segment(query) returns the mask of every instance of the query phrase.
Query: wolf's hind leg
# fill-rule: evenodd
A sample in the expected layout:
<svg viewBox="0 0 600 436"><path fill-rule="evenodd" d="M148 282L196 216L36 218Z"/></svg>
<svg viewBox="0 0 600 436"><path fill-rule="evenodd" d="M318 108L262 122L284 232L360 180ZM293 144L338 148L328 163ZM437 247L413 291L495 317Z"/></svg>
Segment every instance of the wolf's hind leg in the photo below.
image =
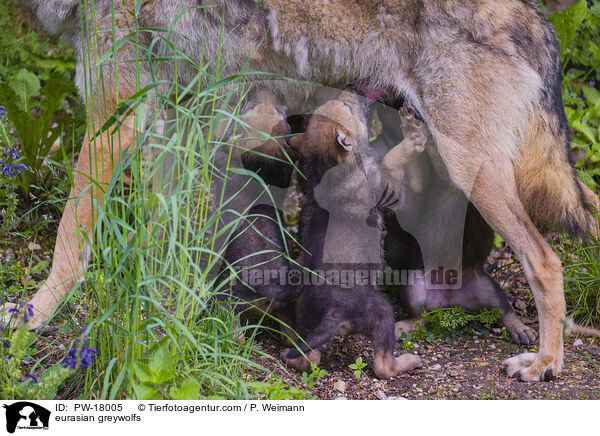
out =
<svg viewBox="0 0 600 436"><path fill-rule="evenodd" d="M512 166L508 164L503 166L489 161L481 161L478 169L468 167L469 163L474 164L474 160L462 158L447 162L448 166L452 166L454 174L478 174L472 184L471 201L491 227L504 238L520 260L533 294L538 312L540 329L540 351L534 355L524 354L506 360L503 365L510 376L517 377L524 381L537 381L551 378L561 372L563 365L563 354L562 321L565 316L565 305L561 261L544 239L528 215L519 197ZM460 180L454 180L468 195L468 187L461 186ZM438 148L451 145L438 140Z"/></svg>

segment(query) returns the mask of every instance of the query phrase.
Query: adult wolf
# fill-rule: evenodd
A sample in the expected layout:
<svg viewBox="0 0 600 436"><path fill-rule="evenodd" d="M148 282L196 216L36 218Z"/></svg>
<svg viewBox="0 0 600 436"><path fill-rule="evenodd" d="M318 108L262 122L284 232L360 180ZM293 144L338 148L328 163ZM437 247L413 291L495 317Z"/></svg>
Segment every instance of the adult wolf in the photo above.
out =
<svg viewBox="0 0 600 436"><path fill-rule="evenodd" d="M561 66L554 29L538 12L534 0L208 0L88 0L95 5L77 0L26 0L48 30L68 36L77 49L77 82L83 96L93 97L102 92L102 97L89 100L90 126L102 125L120 100L136 94L136 75L148 76L149 66L132 60L139 58L139 47L150 46L158 28L169 29L171 42L190 59L212 59L218 51L225 72L235 72L248 65L251 70L266 71L340 87L349 82L404 95L421 114L429 128L453 183L468 196L487 222L508 242L522 263L540 314L540 352L522 354L504 362L507 372L528 382L558 375L563 366L562 320L565 315L561 263L538 229L559 228L580 236L596 225L589 204L598 198L578 182L569 157L569 133L561 97ZM133 131L131 120L125 120L117 133L105 132L96 138L91 126L79 160L72 193L60 224L50 278L31 301L38 312L33 324L39 325L76 280L82 263L76 223L89 232L94 214L90 199L75 200L82 191L101 198L99 187L109 179L121 151L131 142ZM281 80L271 85L291 107L310 90ZM193 77L193 69L165 64L161 68L162 79L184 82ZM81 28L98 39L95 44L82 46ZM99 182L91 191L85 189L91 176ZM139 28L146 29L135 38L126 37ZM112 59L109 55L116 40Z"/></svg>

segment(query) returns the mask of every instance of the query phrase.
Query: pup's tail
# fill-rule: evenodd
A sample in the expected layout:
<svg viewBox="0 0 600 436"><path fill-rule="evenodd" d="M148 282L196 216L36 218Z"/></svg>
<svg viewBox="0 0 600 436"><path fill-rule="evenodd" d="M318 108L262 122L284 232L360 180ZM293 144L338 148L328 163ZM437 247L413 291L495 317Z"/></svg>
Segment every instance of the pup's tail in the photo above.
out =
<svg viewBox="0 0 600 436"><path fill-rule="evenodd" d="M519 155L515 164L515 175L519 196L529 215L540 231L565 231L573 236L583 236L590 233L597 234L596 210L600 204L597 196L578 180L570 156L570 141L566 119L561 119L560 115L538 108L532 116L522 134L522 142Z"/></svg>

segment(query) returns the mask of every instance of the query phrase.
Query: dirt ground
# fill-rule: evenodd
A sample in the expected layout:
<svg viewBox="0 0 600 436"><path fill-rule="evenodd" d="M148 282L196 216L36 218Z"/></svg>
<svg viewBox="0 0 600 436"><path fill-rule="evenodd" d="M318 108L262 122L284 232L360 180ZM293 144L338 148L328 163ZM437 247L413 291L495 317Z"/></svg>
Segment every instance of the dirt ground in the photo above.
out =
<svg viewBox="0 0 600 436"><path fill-rule="evenodd" d="M360 337L335 338L323 348L320 368L328 372L310 390L299 381L299 374L292 369L288 372L280 366L278 357L284 346L271 334L259 334L259 346L273 358L260 357L256 360L288 383L310 391L319 399L556 399L600 400L600 338L569 337L565 341L565 362L563 371L555 380L538 383L525 383L509 377L501 370L501 363L505 359L527 351L537 352L537 344L529 347L517 345L506 340L498 327L487 336L474 331L457 337L442 338L431 344L424 341L415 344L410 352L422 357L423 367L388 380L376 379L372 369L373 351L368 341ZM493 252L489 259L496 267L493 277L506 289L514 309L523 322L537 331L538 327L534 303L522 270L507 248ZM349 367L359 356L368 364L360 378L356 378ZM397 344L396 356L406 352Z"/></svg>
<svg viewBox="0 0 600 436"><path fill-rule="evenodd" d="M596 340L570 338L565 345L565 367L560 376L551 382L525 383L509 377L500 369L501 362L506 358L527 351L535 351L535 347L525 348L508 342L497 334L492 334L485 337L476 335L453 338L447 344L443 339L432 345L425 343L416 344L411 351L423 358L423 367L388 380L376 379L371 367L373 352L368 341L357 337L337 338L323 348L320 367L328 372L310 389L318 399L540 399L600 399L600 343ZM305 388L297 381L298 375L291 370L289 374L277 364L281 346L275 338L263 336L259 341L264 351L276 357L257 359L261 364L273 370L278 376L292 384ZM360 355L368 365L358 380L349 367Z"/></svg>
<svg viewBox="0 0 600 436"><path fill-rule="evenodd" d="M475 332L448 339L442 338L431 344L420 342L410 351L423 359L423 367L388 380L380 380L375 377L372 369L373 351L368 341L360 337L335 338L322 349L322 360L320 365L327 373L309 389L301 384L299 374L292 369L286 371L280 364L279 354L284 347L272 333L262 332L258 338L258 346L271 357L257 356L256 361L289 384L311 392L319 399L563 399L600 399L600 338L567 338L565 345L565 363L563 372L552 382L524 383L508 377L499 367L504 359L526 351L537 351L536 347L524 347L508 342L497 328L487 336ZM522 270L507 249L494 252L489 261L497 267L493 276L507 291L509 298L519 317L537 331L537 318L534 303ZM43 241L44 250L30 249L20 240L15 239L9 249L0 250L0 263L15 259L26 265L30 255L37 260L50 259L49 247L52 241ZM46 328L37 345L40 354L54 348L56 343L67 345L72 338L60 330L58 321ZM360 356L367 364L360 378L356 378L349 367ZM404 352L399 345L395 348L397 356ZM35 292L35 285L27 293ZM48 273L41 271L40 277ZM265 377L263 372L257 378Z"/></svg>

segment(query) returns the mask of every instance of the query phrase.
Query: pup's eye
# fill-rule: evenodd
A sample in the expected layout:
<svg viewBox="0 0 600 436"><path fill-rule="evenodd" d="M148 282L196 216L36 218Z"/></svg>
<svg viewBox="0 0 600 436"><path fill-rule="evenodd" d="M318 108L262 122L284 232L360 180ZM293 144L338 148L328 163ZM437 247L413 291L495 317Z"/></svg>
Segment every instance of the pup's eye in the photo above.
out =
<svg viewBox="0 0 600 436"><path fill-rule="evenodd" d="M258 104L259 103L255 103L251 102L245 105L241 112L242 114L246 113L251 110L255 108Z"/></svg>

